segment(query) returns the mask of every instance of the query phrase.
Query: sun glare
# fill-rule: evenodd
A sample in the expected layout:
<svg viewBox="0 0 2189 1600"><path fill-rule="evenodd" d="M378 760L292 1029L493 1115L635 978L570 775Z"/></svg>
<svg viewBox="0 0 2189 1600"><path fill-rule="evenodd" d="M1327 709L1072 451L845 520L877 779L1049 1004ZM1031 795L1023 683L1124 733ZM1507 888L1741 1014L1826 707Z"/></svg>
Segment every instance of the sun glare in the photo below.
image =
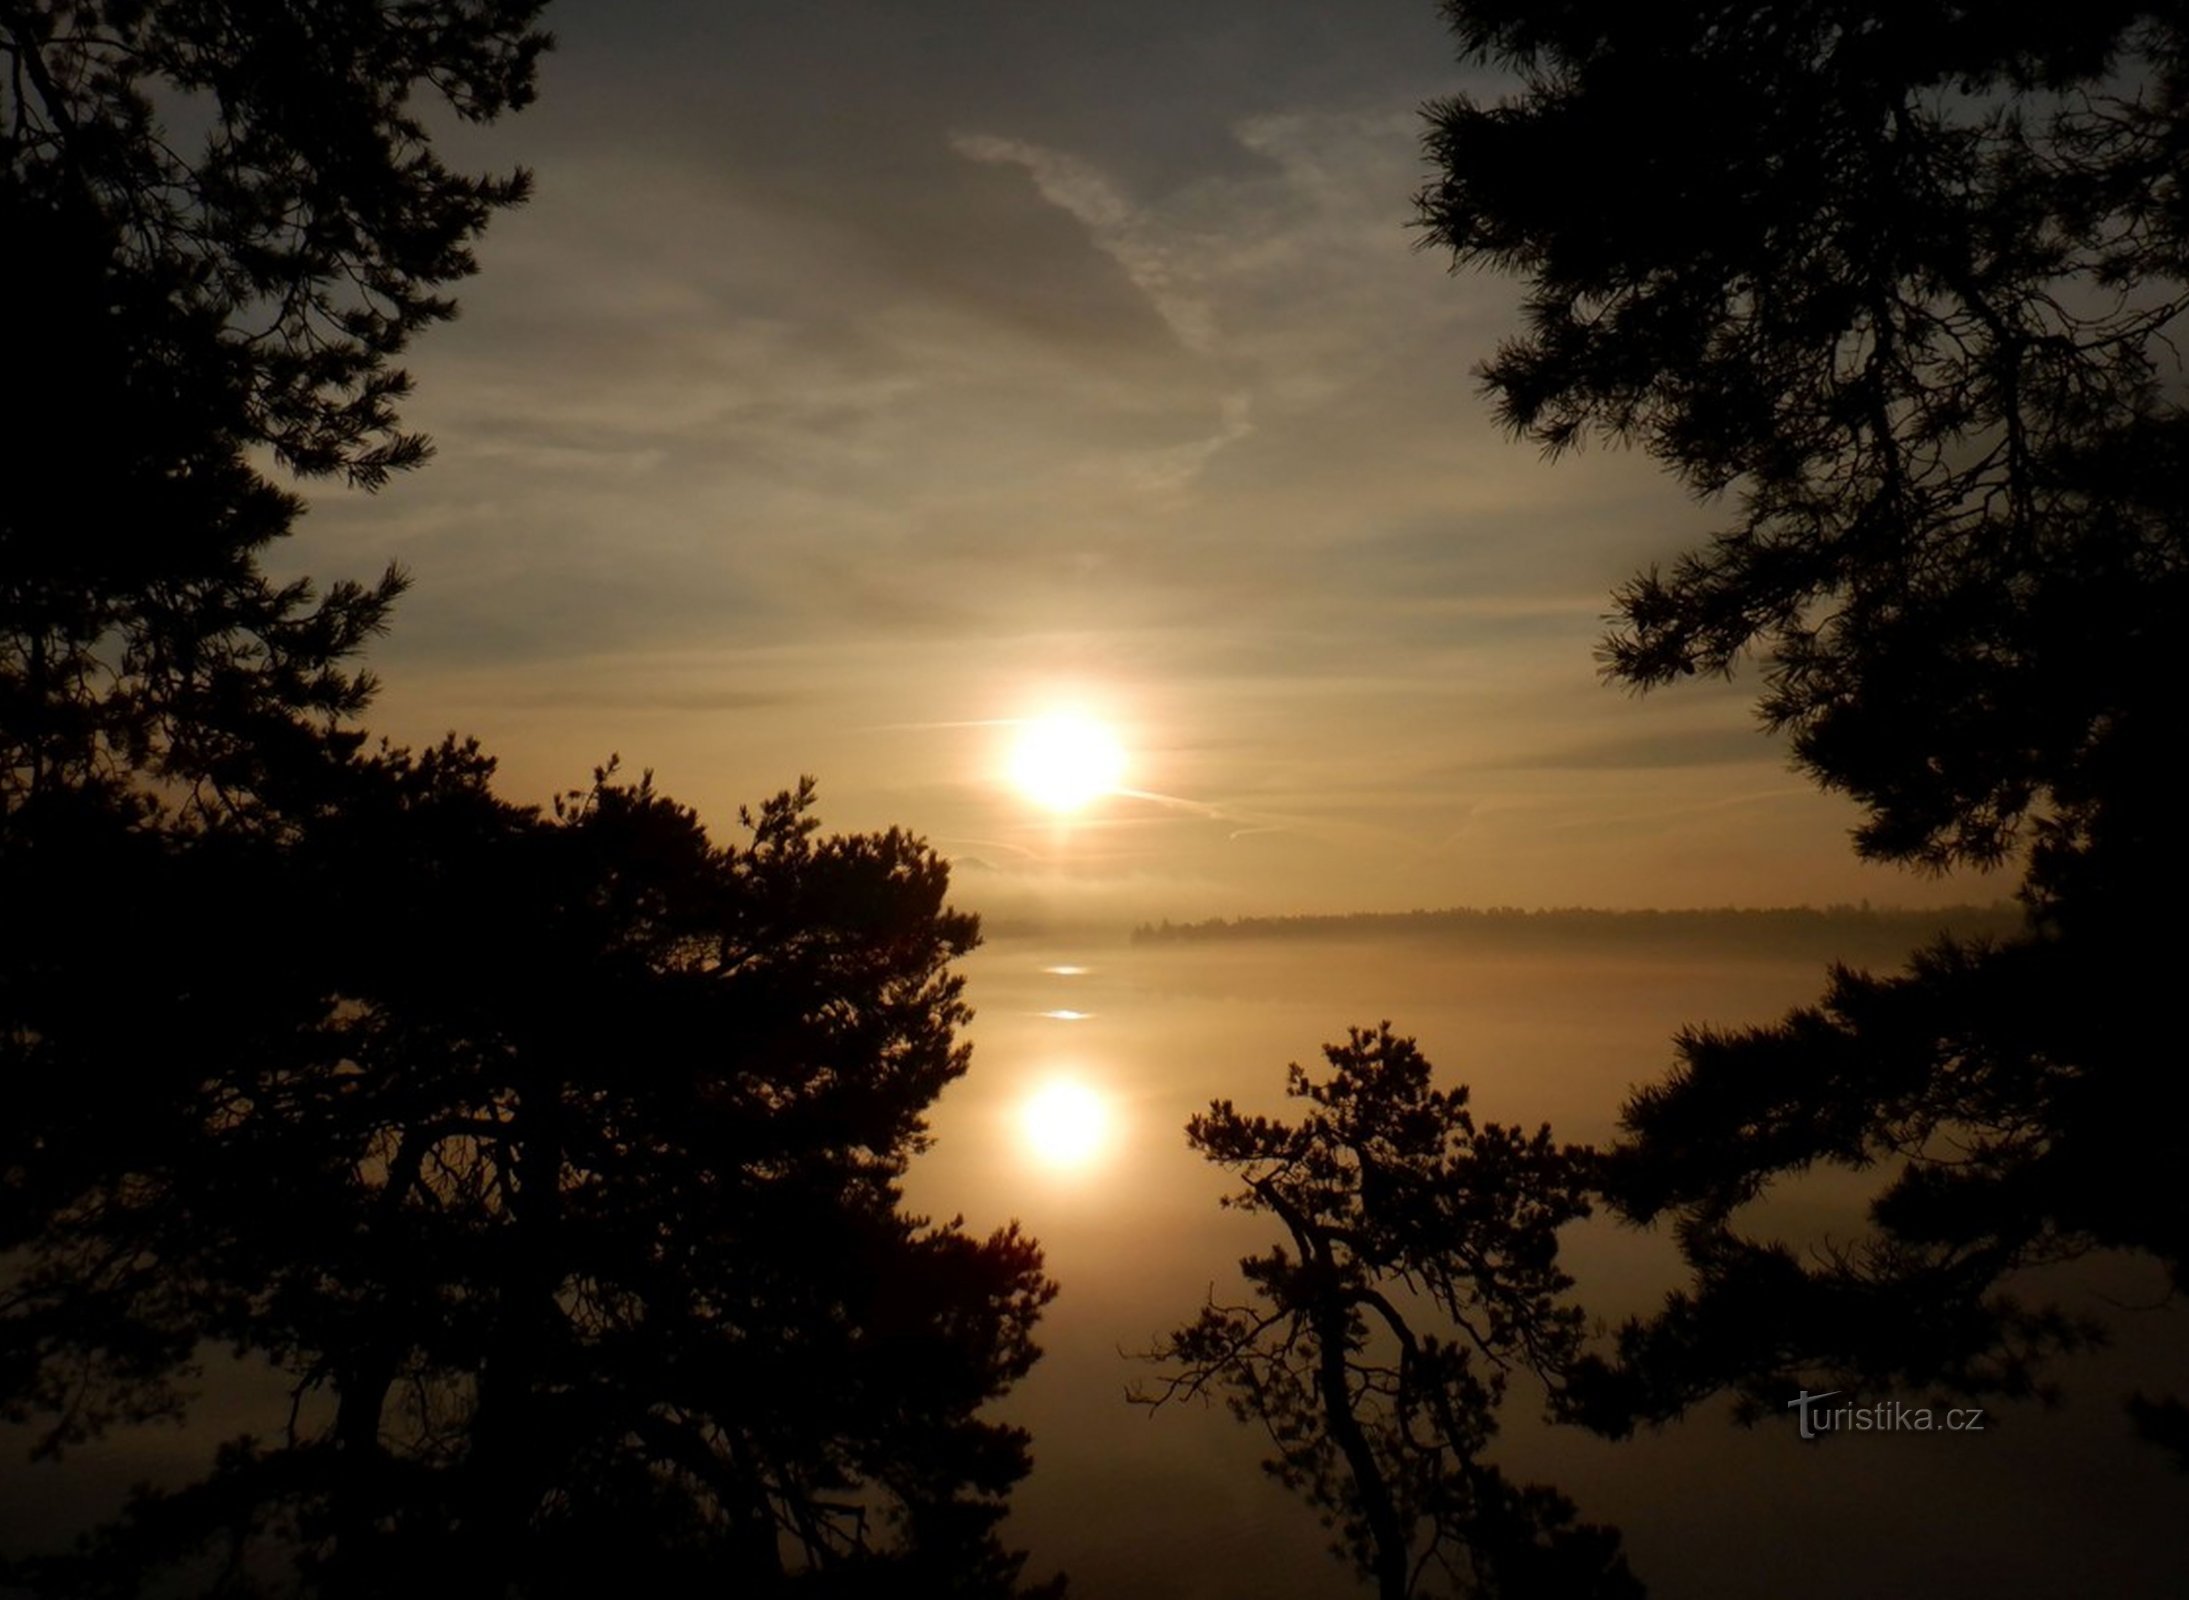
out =
<svg viewBox="0 0 2189 1600"><path fill-rule="evenodd" d="M1115 736L1102 724L1076 713L1054 713L1026 723L1011 754L1010 779L1026 797L1046 808L1061 813L1079 811L1097 799L1116 790L1125 772L1125 753Z"/></svg>
<svg viewBox="0 0 2189 1600"><path fill-rule="evenodd" d="M1020 1107L1019 1125L1027 1150L1042 1166L1058 1169L1076 1169L1088 1165L1109 1144L1110 1114L1104 1098L1085 1084L1069 1080L1055 1080L1036 1090Z"/></svg>

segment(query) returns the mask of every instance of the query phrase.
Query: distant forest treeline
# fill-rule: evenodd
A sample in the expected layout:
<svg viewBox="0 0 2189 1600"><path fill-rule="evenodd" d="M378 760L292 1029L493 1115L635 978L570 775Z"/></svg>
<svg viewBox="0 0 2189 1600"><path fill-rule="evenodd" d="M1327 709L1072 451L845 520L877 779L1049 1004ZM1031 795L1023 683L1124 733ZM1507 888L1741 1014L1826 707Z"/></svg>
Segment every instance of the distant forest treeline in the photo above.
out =
<svg viewBox="0 0 2189 1600"><path fill-rule="evenodd" d="M2022 926L2023 909L2012 901L1924 910L1856 906L1613 910L1588 908L1457 908L1403 912L1260 917L1136 925L1131 937L1135 945L1249 940L1388 939L1535 949L1591 948L1729 953L1855 961L1895 961L1947 931L1961 938L2008 937Z"/></svg>

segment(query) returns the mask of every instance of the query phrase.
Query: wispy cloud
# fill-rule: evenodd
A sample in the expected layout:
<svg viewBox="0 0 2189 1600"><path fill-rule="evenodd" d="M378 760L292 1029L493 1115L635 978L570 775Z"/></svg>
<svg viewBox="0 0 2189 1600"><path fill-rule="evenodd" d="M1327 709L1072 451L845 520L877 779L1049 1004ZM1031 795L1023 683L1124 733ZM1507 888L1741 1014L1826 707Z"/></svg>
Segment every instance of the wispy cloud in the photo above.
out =
<svg viewBox="0 0 2189 1600"><path fill-rule="evenodd" d="M1492 279L1450 279L1405 226L1420 163L1413 90L1277 110L1245 73L1238 94L1156 134L1008 95L954 107L939 82L789 144L765 117L664 155L572 137L531 207L498 223L464 319L421 346L413 420L444 447L432 470L370 502L323 497L291 554L300 571L350 573L399 555L420 579L380 660L389 730L416 743L455 721L488 735L521 793L550 793L615 748L715 814L815 770L838 822L906 823L975 846L994 885L1188 912L1472 899L1648 899L1665 871L1634 832L1677 838L1734 762L1776 760L1768 741L1709 719L1650 719L1599 686L1591 654L1608 590L1637 565L1692 540L1700 514L1638 458L1598 453L1549 470L1490 426L1469 368L1510 321L1513 291ZM993 747L1034 686L1063 678L1101 685L1136 719L1143 799L1058 843L992 780ZM1778 793L1738 812L1771 861L1819 811ZM1811 858L1843 854L1829 819Z"/></svg>
<svg viewBox="0 0 2189 1600"><path fill-rule="evenodd" d="M1095 245L1117 263L1189 351L1211 353L1218 342L1214 311L1200 285L1191 259L1153 216L1133 203L1113 181L1083 159L1022 140L977 133L954 134L951 148L973 161L1023 167L1042 197L1083 223Z"/></svg>

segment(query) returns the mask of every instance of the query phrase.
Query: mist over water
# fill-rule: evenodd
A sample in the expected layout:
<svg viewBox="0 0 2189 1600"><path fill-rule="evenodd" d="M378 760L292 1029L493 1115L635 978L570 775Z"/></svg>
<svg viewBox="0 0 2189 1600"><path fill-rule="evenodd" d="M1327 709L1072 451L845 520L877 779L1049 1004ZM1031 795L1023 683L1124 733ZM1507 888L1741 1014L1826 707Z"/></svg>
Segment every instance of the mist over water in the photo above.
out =
<svg viewBox="0 0 2189 1600"><path fill-rule="evenodd" d="M1765 1023L1820 993L1825 961L1809 940L1792 953L1754 940L1656 950L1634 941L1504 952L1475 941L1349 935L1132 943L1114 932L997 938L968 961L974 1067L936 1107L934 1149L915 1163L909 1187L915 1207L987 1227L1016 1216L1042 1241L1062 1290L1040 1333L1046 1355L1001 1412L1034 1431L1036 1471L1017 1493L1010 1534L1086 1596L1301 1597L1356 1593L1308 1508L1259 1473L1260 1435L1193 1401L1150 1414L1122 1397L1153 1370L1127 1357L1191 1316L1207 1295L1243 1300L1235 1260L1270 1241L1269 1223L1217 1209L1228 1182L1186 1147L1183 1123L1220 1096L1250 1111L1283 1112L1286 1063L1319 1066L1321 1044L1384 1019L1419 1041L1443 1083L1469 1083L1476 1119L1551 1126L1561 1140L1608 1140L1626 1091L1664 1071L1679 1027ZM2176 1595L2182 1552L2152 1530L2173 1525L2182 1490L2157 1453L2130 1445L2120 1397L2189 1370L2180 1310L2122 1311L2162 1297L2156 1267L2097 1258L2030 1285L2115 1322L2116 1348L2060 1367L2069 1403L1992 1409L1982 1435L1882 1434L1803 1444L1783 1418L1744 1431L1714 1402L1664 1431L1616 1445L1538 1422L1539 1391L1517 1379L1494 1455L1518 1477L1557 1483L1590 1519L1621 1526L1636 1573L1666 1597L1918 1593ZM1568 1232L1565 1257L1589 1311L1611 1320L1649 1309L1680 1277L1669 1239L1599 1219ZM1028 1096L1061 1076L1090 1087L1110 1106L1107 1149L1086 1165L1054 1170L1028 1147L1017 1112ZM1813 1246L1858 1231L1867 1176L1830 1171L1785 1186L1757 1216L1784 1238ZM1878 964L1878 954L1850 933L1848 958Z"/></svg>
<svg viewBox="0 0 2189 1600"><path fill-rule="evenodd" d="M1818 995L1823 958L1739 941L1658 951L1627 942L1504 952L1479 942L1373 936L1232 937L1136 944L1114 927L1082 935L997 936L967 961L973 1067L936 1106L933 1149L915 1161L907 1186L913 1208L985 1231L1015 1216L1041 1241L1062 1291L1038 1331L1045 1356L996 1413L1033 1431L1036 1469L1015 1493L1008 1537L1086 1600L1300 1600L1362 1592L1331 1557L1312 1511L1257 1470L1264 1441L1219 1408L1187 1402L1151 1414L1123 1398L1154 1369L1130 1359L1215 1295L1241 1300L1236 1258L1270 1243L1269 1222L1217 1208L1228 1182L1187 1148L1182 1126L1214 1097L1281 1114L1286 1063L1319 1066L1321 1044L1384 1019L1419 1040L1443 1083L1469 1083L1476 1119L1551 1126L1565 1140L1608 1140L1626 1090L1663 1071L1682 1025L1763 1023ZM1542 1424L1533 1380L1516 1379L1493 1456L1517 1478L1557 1484L1587 1518L1621 1527L1635 1572L1666 1600L1921 1594L2178 1596L2180 1485L2157 1452L2130 1443L2119 1402L2128 1389L2189 1386L2189 1322L2164 1297L2152 1263L2096 1257L2032 1280L2026 1290L2112 1321L2114 1348L2058 1367L2066 1405L1991 1407L1981 1435L1875 1434L1801 1443L1784 1417L1744 1431L1714 1402L1673 1427L1618 1444ZM51 1545L113 1510L132 1482L178 1483L204 1471L219 1443L239 1433L277 1434L289 1418L288 1386L262 1367L207 1347L202 1401L184 1425L120 1428L54 1467L23 1463L23 1430L0 1428L10 1463L0 1498L0 1540ZM1611 1321L1649 1309L1680 1277L1670 1240L1598 1219L1567 1232L1564 1255L1588 1310ZM1781 1187L1759 1218L1797 1242L1845 1240L1860 1227L1865 1175L1826 1172ZM1026 1136L1026 1101L1059 1080L1083 1086L1103 1104L1101 1139L1084 1160L1049 1162Z"/></svg>

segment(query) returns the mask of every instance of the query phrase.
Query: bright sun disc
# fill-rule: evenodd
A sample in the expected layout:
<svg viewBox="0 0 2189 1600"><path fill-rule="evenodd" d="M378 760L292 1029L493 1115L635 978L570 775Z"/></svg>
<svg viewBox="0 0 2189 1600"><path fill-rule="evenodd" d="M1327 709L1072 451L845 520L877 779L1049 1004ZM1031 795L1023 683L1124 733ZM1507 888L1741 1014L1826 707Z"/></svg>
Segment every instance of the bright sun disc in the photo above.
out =
<svg viewBox="0 0 2189 1600"><path fill-rule="evenodd" d="M1108 1140L1110 1112L1101 1096L1083 1084L1062 1080L1043 1086L1021 1105L1019 1124L1028 1149L1043 1165L1059 1168L1082 1167L1098 1154Z"/></svg>
<svg viewBox="0 0 2189 1600"><path fill-rule="evenodd" d="M1057 812L1076 811L1117 788L1125 769L1125 754L1115 737L1099 723L1076 714L1053 714L1028 723L1013 750L1010 766L1011 780L1030 800Z"/></svg>

